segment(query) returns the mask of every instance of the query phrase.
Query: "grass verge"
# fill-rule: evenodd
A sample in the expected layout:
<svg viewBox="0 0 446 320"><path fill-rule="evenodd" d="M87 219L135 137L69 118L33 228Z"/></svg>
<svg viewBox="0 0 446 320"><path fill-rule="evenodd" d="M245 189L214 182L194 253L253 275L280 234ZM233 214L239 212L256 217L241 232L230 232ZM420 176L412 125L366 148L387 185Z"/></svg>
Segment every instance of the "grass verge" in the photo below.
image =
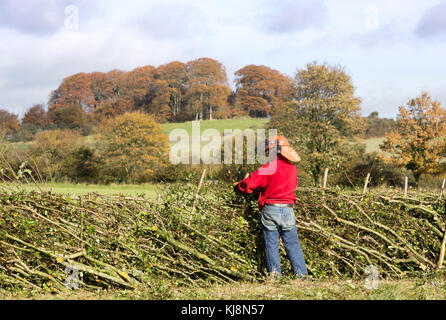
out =
<svg viewBox="0 0 446 320"><path fill-rule="evenodd" d="M54 193L58 193L72 196L85 195L91 193L96 193L109 196L118 195L122 194L135 197L143 194L147 197L155 199L163 187L162 185L147 184L135 185L125 185L118 184L104 185L60 183L50 183L46 184L40 184L36 185L32 184L21 184L20 187L28 191L39 191L39 187L43 191L50 191ZM12 185L0 184L0 189L10 189L14 188Z"/></svg>
<svg viewBox="0 0 446 320"><path fill-rule="evenodd" d="M320 280L308 282L304 282L297 280L286 279L279 281L268 281L261 283L236 283L228 285L211 286L204 288L181 288L171 287L167 284L159 283L154 287L132 291L105 291L95 292L79 291L61 294L35 294L23 291L15 293L0 291L0 299L5 300L442 300L446 299L446 282L442 280L413 280L391 281L380 281L377 289L366 289L364 281L336 280Z"/></svg>

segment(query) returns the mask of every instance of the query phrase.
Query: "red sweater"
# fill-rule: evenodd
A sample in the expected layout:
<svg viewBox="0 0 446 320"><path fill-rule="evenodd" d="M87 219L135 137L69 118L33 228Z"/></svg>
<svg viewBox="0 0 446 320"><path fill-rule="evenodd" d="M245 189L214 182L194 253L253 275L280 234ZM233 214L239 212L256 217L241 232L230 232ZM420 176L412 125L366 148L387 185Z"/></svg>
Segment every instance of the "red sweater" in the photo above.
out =
<svg viewBox="0 0 446 320"><path fill-rule="evenodd" d="M241 192L250 194L260 187L259 206L261 210L267 203L295 204L296 200L295 191L298 184L298 180L296 167L286 159L280 156L253 173L246 179L239 182L238 187ZM264 174L270 168L270 173ZM273 170L277 165L277 169Z"/></svg>

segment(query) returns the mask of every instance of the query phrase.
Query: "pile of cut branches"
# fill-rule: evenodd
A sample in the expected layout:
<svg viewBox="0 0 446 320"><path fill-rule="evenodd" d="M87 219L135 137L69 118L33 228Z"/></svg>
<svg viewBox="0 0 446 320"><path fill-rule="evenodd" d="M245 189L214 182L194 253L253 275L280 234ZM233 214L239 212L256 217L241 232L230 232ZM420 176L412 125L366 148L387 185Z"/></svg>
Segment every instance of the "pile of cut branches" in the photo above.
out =
<svg viewBox="0 0 446 320"><path fill-rule="evenodd" d="M444 254L445 240L445 231L446 201L433 196L422 196L418 198L402 198L398 195L369 194L364 196L352 194L348 195L341 192L334 192L314 190L300 193L297 212L298 228L308 253L307 260L313 273L319 276L354 277L364 277L367 266L377 266L381 276L390 279L397 279L410 276L418 276L426 271L434 271L441 265Z"/></svg>
<svg viewBox="0 0 446 320"><path fill-rule="evenodd" d="M202 194L192 211L196 187L177 185L167 190L158 204L144 198L120 197L107 197L94 194L73 199L60 194L29 192L0 193L0 285L9 287L20 286L35 288L46 288L57 291L67 291L67 279L75 272L81 287L93 289L104 287L134 288L158 278L168 279L174 285L202 285L209 282L220 283L241 280L253 280L259 277L257 263L246 259L241 242L251 240L247 222L237 215L237 210L227 204L225 199L215 194L211 196Z"/></svg>
<svg viewBox="0 0 446 320"><path fill-rule="evenodd" d="M44 289L56 292L73 289L73 276L77 286L85 289L112 288L132 289L142 286L150 286L153 281L162 280L174 285L201 286L210 283L224 283L242 280L251 282L265 277L263 250L258 209L255 196L246 197L234 194L230 186L221 184L205 185L197 199L197 186L178 183L166 189L158 201L123 196L109 197L94 194L73 198L48 192L0 192L0 287ZM367 265L376 265L382 277L393 278L416 275L417 272L436 269L445 233L445 202L436 198L406 199L376 195L359 196L314 189L298 191L299 200L296 207L296 214L301 241L310 273L315 277L363 278ZM291 272L284 258L284 272Z"/></svg>

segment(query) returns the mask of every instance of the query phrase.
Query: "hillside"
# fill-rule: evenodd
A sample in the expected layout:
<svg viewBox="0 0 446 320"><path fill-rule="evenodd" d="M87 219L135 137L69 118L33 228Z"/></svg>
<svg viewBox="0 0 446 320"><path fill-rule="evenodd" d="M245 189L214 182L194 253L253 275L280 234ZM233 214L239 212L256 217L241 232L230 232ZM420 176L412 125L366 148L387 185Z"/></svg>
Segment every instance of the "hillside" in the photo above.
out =
<svg viewBox="0 0 446 320"><path fill-rule="evenodd" d="M211 129L217 129L222 135L225 129L232 130L240 129L241 130L263 128L270 120L263 118L241 118L239 119L217 120L209 120L201 121L200 126L200 133L202 133L206 130ZM191 136L192 132L192 122L185 122L181 123L171 123L161 124L165 134L168 135L175 129L182 129L187 131ZM367 152L379 151L379 145L383 142L384 138L372 138L362 140L366 145ZM18 150L26 150L32 146L32 142L16 142L11 145ZM92 144L94 143L94 136L89 136L85 138L87 143Z"/></svg>

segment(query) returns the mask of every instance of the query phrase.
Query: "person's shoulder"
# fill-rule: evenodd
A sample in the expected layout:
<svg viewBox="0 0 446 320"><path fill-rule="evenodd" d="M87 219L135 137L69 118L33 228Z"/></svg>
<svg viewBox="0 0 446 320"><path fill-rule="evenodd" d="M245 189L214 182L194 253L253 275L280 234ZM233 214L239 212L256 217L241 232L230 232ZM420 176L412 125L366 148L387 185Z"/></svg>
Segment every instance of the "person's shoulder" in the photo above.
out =
<svg viewBox="0 0 446 320"><path fill-rule="evenodd" d="M279 158L279 166L282 166L284 168L295 170L297 171L296 165L287 159L280 157Z"/></svg>
<svg viewBox="0 0 446 320"><path fill-rule="evenodd" d="M274 159L262 165L255 173L257 173L261 175L264 175L265 172L269 172L272 170L276 170L280 165L278 162L277 158Z"/></svg>
<svg viewBox="0 0 446 320"><path fill-rule="evenodd" d="M290 165L294 166L294 164L287 159L282 156L280 156L276 158L276 161L278 161L278 163L285 165Z"/></svg>
<svg viewBox="0 0 446 320"><path fill-rule="evenodd" d="M266 163L262 166L262 168L266 168L271 166L272 165L277 164L279 160L278 160L279 158L277 157L272 160Z"/></svg>

